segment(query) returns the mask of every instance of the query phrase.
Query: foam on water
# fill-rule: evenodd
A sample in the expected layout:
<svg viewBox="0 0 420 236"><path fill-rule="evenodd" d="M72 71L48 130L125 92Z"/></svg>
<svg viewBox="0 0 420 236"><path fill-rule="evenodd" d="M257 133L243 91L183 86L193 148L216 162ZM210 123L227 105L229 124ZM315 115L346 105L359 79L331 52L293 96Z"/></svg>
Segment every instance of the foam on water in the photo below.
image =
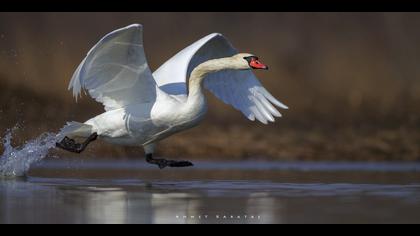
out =
<svg viewBox="0 0 420 236"><path fill-rule="evenodd" d="M0 158L0 177L2 176L11 177L24 176L29 169L32 164L37 162L41 160L47 156L49 149L54 148L57 140L56 134L52 133L43 133L38 137L32 140L26 142L22 145L18 147L13 147L11 144L12 137L14 132L17 128L15 128L8 130L3 140L4 152Z"/></svg>

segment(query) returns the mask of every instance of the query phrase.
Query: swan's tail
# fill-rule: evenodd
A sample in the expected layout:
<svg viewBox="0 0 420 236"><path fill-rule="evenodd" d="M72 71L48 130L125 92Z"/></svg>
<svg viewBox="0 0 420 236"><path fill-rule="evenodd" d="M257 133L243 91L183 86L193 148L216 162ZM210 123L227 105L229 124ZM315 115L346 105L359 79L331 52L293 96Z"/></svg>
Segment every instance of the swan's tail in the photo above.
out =
<svg viewBox="0 0 420 236"><path fill-rule="evenodd" d="M94 128L90 125L72 121L74 122L69 122L62 128L57 136L60 140L66 136L72 139L77 138L85 138L89 137L92 133Z"/></svg>

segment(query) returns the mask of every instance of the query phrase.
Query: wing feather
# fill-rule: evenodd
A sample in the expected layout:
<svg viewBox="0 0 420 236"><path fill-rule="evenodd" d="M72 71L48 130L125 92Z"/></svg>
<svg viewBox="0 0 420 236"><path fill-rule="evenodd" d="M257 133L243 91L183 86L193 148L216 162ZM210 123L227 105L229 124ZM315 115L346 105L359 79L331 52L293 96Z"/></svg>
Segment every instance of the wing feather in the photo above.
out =
<svg viewBox="0 0 420 236"><path fill-rule="evenodd" d="M252 121L256 119L262 123L274 122L274 117L281 117L280 113L274 106L284 109L289 108L272 96L262 85L252 71L248 71L226 70L208 75L204 82L204 86L225 103L231 105L236 109L242 112L248 119ZM213 59L232 56L239 53L224 36L218 33L213 33L197 41L181 51L162 65L153 75L159 87L168 93L174 95L187 95L188 91L188 86L187 82L191 72L196 66L208 60Z"/></svg>
<svg viewBox="0 0 420 236"><path fill-rule="evenodd" d="M145 103L154 101L156 97L156 91L157 85L148 66L143 46L142 26L138 24L134 24L114 31L108 34L99 41L88 53L76 70L69 85L69 89L73 89L73 94L77 99L83 89L87 90L90 96L105 106L105 110L110 110L124 107L130 104Z"/></svg>

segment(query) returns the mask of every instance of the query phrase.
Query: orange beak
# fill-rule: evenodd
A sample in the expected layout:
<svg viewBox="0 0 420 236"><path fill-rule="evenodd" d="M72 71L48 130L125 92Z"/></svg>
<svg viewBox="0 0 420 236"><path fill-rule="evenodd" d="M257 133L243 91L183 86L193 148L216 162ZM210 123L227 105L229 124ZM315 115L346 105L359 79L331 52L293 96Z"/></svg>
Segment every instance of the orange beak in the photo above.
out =
<svg viewBox="0 0 420 236"><path fill-rule="evenodd" d="M256 58L252 58L252 59L249 64L251 68L256 69L261 69L268 70L268 66L267 66L262 63L257 59Z"/></svg>

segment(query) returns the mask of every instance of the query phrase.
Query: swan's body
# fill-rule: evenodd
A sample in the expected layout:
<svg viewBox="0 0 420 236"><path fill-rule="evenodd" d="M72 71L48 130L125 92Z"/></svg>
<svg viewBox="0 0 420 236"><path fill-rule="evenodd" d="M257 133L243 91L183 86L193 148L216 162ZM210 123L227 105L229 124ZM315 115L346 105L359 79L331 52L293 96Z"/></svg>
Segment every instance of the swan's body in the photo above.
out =
<svg viewBox="0 0 420 236"><path fill-rule="evenodd" d="M180 131L196 126L203 119L207 109L207 104L204 96L195 96L193 101L192 97L186 97L178 96L177 99L158 90L156 100L152 103L137 104L129 105L127 107L109 111L99 115L84 123L92 126L92 132L96 132L101 138L110 143L131 146L143 146L160 140Z"/></svg>
<svg viewBox="0 0 420 236"><path fill-rule="evenodd" d="M73 89L76 98L84 87L92 97L104 104L106 112L95 117L83 123L71 122L64 127L60 135L72 138L82 137L87 138L94 134L105 141L114 144L132 146L143 146L147 154L152 154L157 142L178 132L198 125L203 118L207 110L207 103L203 92L204 86L226 103L233 105L251 120L258 120L263 123L274 122L274 116L282 116L271 103L283 108L287 108L264 89L252 72L250 68L266 68L258 62L258 58L250 54L238 53L222 35L216 33L207 36L186 48L169 60L152 74L148 66L144 53L142 39L142 26L136 24L115 31L107 35L96 45L91 50L75 72L69 87ZM65 147L68 143L63 143L64 149L71 150Z"/></svg>

